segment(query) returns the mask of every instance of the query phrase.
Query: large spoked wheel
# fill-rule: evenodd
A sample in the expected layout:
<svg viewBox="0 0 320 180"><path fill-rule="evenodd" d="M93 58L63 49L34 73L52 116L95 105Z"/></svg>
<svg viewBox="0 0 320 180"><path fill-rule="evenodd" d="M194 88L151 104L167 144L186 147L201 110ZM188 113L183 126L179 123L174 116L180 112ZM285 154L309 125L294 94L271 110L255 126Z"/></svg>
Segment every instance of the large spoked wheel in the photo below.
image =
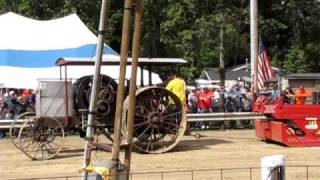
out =
<svg viewBox="0 0 320 180"><path fill-rule="evenodd" d="M187 121L185 112L181 102L177 96L171 92L163 88L159 87L146 87L138 90L136 94L136 106L134 118L133 143L134 148L140 152L151 153L161 153L166 152L170 150L177 145L180 140L184 134L186 127ZM127 120L126 116L128 111L128 106L129 102L127 97L124 106L124 113L123 117L124 119L123 132L124 136L126 136Z"/></svg>
<svg viewBox="0 0 320 180"><path fill-rule="evenodd" d="M20 149L20 145L19 142L20 142L18 137L20 130L20 129L26 121L30 121L36 116L35 112L26 112L21 114L15 119L14 119L10 127L9 132L11 142L19 149Z"/></svg>
<svg viewBox="0 0 320 180"><path fill-rule="evenodd" d="M21 151L29 157L34 160L45 160L50 159L56 156L62 148L64 140L64 130L62 125L57 119L49 117L38 117L40 118L35 118L31 121L26 121L20 130L18 138L19 138L19 146Z"/></svg>

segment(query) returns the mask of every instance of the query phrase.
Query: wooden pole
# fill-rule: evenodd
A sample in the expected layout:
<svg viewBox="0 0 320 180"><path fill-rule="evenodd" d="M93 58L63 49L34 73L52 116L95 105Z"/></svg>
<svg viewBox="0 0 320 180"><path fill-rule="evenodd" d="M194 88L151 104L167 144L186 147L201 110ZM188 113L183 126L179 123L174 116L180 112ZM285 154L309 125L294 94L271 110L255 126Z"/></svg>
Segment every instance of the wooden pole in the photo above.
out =
<svg viewBox="0 0 320 180"><path fill-rule="evenodd" d="M102 0L101 10L100 15L99 29L97 30L99 31L98 36L97 49L95 65L95 70L93 78L92 88L90 101L89 108L89 112L87 125L85 143L83 164L84 168L90 164L91 156L91 148L93 139L92 134L93 136L93 127L92 129L93 120L95 116L96 103L97 97L97 91L99 90L100 74L102 60L103 50L104 50L105 28L106 17L108 6L108 0ZM87 173L85 170L82 175L82 179L87 179Z"/></svg>
<svg viewBox="0 0 320 180"><path fill-rule="evenodd" d="M115 169L113 169L113 173L117 173L114 170L116 170L119 165L119 155L120 151L121 135L122 116L123 110L123 103L125 91L125 81L126 69L128 54L129 43L130 27L130 23L132 7L132 0L125 0L124 9L123 21L122 34L121 44L120 57L120 70L118 87L117 92L116 108L114 124L114 136L112 150L112 160L115 165Z"/></svg>
<svg viewBox="0 0 320 180"><path fill-rule="evenodd" d="M129 104L127 120L127 138L128 148L126 148L125 157L124 163L128 169L128 174L127 179L129 179L130 169L131 159L132 149L133 131L134 119L136 100L136 86L137 76L138 58L140 54L141 29L141 22L143 11L143 0L136 0L135 16L134 31L133 38L132 53L132 62L131 75L131 79L129 93Z"/></svg>
<svg viewBox="0 0 320 180"><path fill-rule="evenodd" d="M257 80L257 76L258 70L257 72L258 48L258 12L257 8L258 4L258 0L250 0L250 51L251 71L251 77L253 85L252 86L253 89L252 90L254 94L257 92L258 88Z"/></svg>

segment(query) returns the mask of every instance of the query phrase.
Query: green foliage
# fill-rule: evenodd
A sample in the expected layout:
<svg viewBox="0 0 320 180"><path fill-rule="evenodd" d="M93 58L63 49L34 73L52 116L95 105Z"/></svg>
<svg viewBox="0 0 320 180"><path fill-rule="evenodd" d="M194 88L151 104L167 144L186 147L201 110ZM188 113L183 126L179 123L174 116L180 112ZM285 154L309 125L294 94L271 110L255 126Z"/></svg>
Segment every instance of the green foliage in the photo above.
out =
<svg viewBox="0 0 320 180"><path fill-rule="evenodd" d="M310 68L308 64L306 64L306 56L305 52L298 43L297 45L293 45L289 50L285 57L284 66L288 72L293 73L301 73L308 72L306 71Z"/></svg>
<svg viewBox="0 0 320 180"><path fill-rule="evenodd" d="M219 63L219 51L220 43L219 33L222 26L224 34L223 44L225 65L229 66L244 63L250 54L249 38L249 1L241 0L144 0L144 10L141 53L145 57L177 57L187 59L189 64L178 69L183 77L189 82L198 77L204 67L217 67ZM319 72L320 66L320 2L316 0L283 0L279 1L259 1L259 30L263 35L274 65L284 69L288 72ZM33 18L44 20L60 17L76 12L89 28L96 33L98 28L101 0L0 0L0 13L11 11ZM123 1L111 1L106 42L119 53L120 50L122 21L123 13ZM171 67L161 67L154 70L159 72L168 71Z"/></svg>

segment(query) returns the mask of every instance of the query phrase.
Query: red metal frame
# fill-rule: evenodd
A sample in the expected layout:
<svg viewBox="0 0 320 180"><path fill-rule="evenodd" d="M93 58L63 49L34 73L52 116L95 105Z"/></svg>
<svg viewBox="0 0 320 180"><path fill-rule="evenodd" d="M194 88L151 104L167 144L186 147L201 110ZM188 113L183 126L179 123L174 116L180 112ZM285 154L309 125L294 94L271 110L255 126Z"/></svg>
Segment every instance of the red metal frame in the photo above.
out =
<svg viewBox="0 0 320 180"><path fill-rule="evenodd" d="M265 140L268 140L278 142L288 146L320 146L320 104L307 104L303 105L289 104L284 104L282 97L273 102L268 101L262 98L257 100L253 107L253 111L262 113L269 117L267 120L257 119L255 123L256 132L256 136Z"/></svg>

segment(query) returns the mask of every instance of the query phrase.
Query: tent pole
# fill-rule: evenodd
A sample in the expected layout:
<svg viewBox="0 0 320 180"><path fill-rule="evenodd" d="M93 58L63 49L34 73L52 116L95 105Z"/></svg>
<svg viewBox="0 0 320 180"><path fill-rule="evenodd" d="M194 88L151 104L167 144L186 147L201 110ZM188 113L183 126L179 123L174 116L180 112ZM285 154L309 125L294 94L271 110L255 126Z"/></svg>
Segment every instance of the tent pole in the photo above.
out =
<svg viewBox="0 0 320 180"><path fill-rule="evenodd" d="M105 25L106 17L108 6L108 1L110 0L102 0L101 10L100 14L100 18L98 36L97 48L95 66L95 70L93 78L92 90L91 95L89 107L88 118L86 133L85 143L84 150L84 155L83 164L84 168L88 166L90 164L91 158L91 149L93 141L93 130L92 126L93 120L95 116L96 101L97 97L97 92L99 88L100 77L100 73L102 61L102 57L104 48L105 30ZM87 179L87 175L88 175L86 171L81 175L83 180Z"/></svg>
<svg viewBox="0 0 320 180"><path fill-rule="evenodd" d="M64 122L66 126L68 126L68 122L69 116L68 112L69 110L69 106L68 108L69 103L68 100L69 102L68 91L68 84L67 77L68 79L67 74L67 66L65 66L64 70L65 76L64 80L65 88L65 116L64 121L66 122Z"/></svg>

